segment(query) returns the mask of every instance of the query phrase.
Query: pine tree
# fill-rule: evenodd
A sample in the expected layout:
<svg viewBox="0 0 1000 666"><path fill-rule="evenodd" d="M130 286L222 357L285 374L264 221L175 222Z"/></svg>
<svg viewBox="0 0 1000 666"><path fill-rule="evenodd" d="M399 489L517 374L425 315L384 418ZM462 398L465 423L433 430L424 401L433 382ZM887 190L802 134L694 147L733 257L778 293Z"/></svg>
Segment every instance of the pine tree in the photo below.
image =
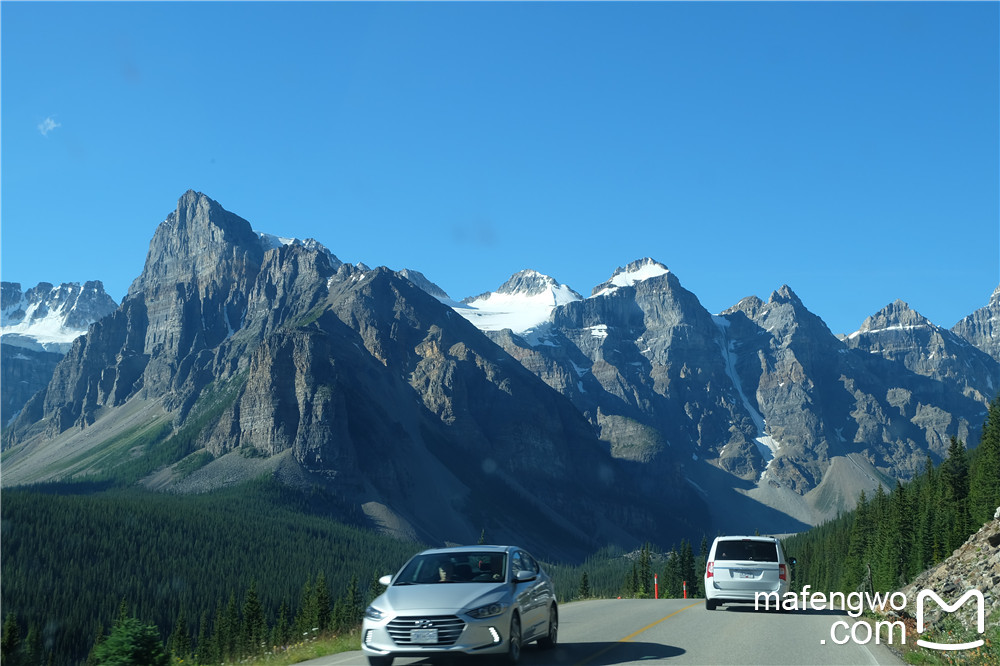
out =
<svg viewBox="0 0 1000 666"><path fill-rule="evenodd" d="M97 624L96 634L86 660L85 662L85 666L97 666L97 662L95 653L96 649L105 639L104 629L103 625Z"/></svg>
<svg viewBox="0 0 1000 666"><path fill-rule="evenodd" d="M271 645L278 647L283 647L288 645L291 641L291 627L289 621L289 608L287 599L282 601L278 612L278 616L271 635Z"/></svg>
<svg viewBox="0 0 1000 666"><path fill-rule="evenodd" d="M591 595L591 592L588 574L585 570L581 576L580 583L578 589L578 597L581 599L589 599Z"/></svg>
<svg viewBox="0 0 1000 666"><path fill-rule="evenodd" d="M934 560L934 489L936 485L935 472L932 459L927 455L923 473L914 480L914 530L910 560L909 572L911 577L931 566Z"/></svg>
<svg viewBox="0 0 1000 666"><path fill-rule="evenodd" d="M318 609L311 581L307 579L305 583L300 597L299 608L294 621L294 628L297 640L318 627Z"/></svg>
<svg viewBox="0 0 1000 666"><path fill-rule="evenodd" d="M368 603L372 601L386 590L385 586L380 583L378 578L382 577L376 572L369 583L369 587L367 599Z"/></svg>
<svg viewBox="0 0 1000 666"><path fill-rule="evenodd" d="M168 642L169 650L174 656L180 659L187 659L191 652L191 642L188 625L183 609L179 615L173 631Z"/></svg>
<svg viewBox="0 0 1000 666"><path fill-rule="evenodd" d="M683 595L683 586L686 581L687 587L688 597L699 596L694 593L697 586L697 580L691 543L685 539L681 540L681 549L679 555L679 565L681 581L681 590Z"/></svg>
<svg viewBox="0 0 1000 666"><path fill-rule="evenodd" d="M103 666L134 666L140 664L144 666L169 666L170 658L163 646L157 628L153 625L144 625L137 618L131 617L117 622L110 635L95 650L96 661Z"/></svg>
<svg viewBox="0 0 1000 666"><path fill-rule="evenodd" d="M629 574L627 572L624 587L624 598L633 598L636 596L638 587L638 573L636 563L633 562Z"/></svg>
<svg viewBox="0 0 1000 666"><path fill-rule="evenodd" d="M872 554L873 574L873 585L876 591L890 591L900 585L909 552L908 542L909 530L904 530L904 522L908 516L906 492L898 480L896 487L886 500L881 492L877 494L876 506L880 508L880 514L876 519L876 528Z"/></svg>
<svg viewBox="0 0 1000 666"><path fill-rule="evenodd" d="M0 655L4 664L14 666L20 663L20 651L21 647L20 630L15 613L8 613L3 623L2 636L0 639Z"/></svg>
<svg viewBox="0 0 1000 666"><path fill-rule="evenodd" d="M667 555L663 578L663 598L676 598L681 596L682 588L682 574L680 562L680 556L676 547L672 547L670 551Z"/></svg>
<svg viewBox="0 0 1000 666"><path fill-rule="evenodd" d="M246 594L242 614L241 650L244 655L252 655L259 654L267 636L267 625L262 605L257 595L255 579L251 584Z"/></svg>
<svg viewBox="0 0 1000 666"><path fill-rule="evenodd" d="M328 587L324 572L320 571L316 580L314 593L315 599L315 608L316 618L314 626L318 628L320 632L324 632L330 628L332 623L331 612L331 594Z"/></svg>
<svg viewBox="0 0 1000 666"><path fill-rule="evenodd" d="M128 605L126 600L123 596L120 601L116 618L112 625L112 629L129 618Z"/></svg>
<svg viewBox="0 0 1000 666"><path fill-rule="evenodd" d="M26 662L29 664L39 664L43 662L44 658L44 648L41 630L36 623L32 622L29 626L25 641Z"/></svg>
<svg viewBox="0 0 1000 666"><path fill-rule="evenodd" d="M975 452L970 472L969 489L969 510L973 528L977 528L992 519L996 510L1000 505L1000 395L990 404L987 418L984 424L980 442Z"/></svg>
<svg viewBox="0 0 1000 666"><path fill-rule="evenodd" d="M872 529L872 524L869 505L864 491L861 491L854 513L854 520L851 528L845 565L844 577L841 582L841 590L846 591L851 591L865 578L867 560Z"/></svg>
<svg viewBox="0 0 1000 666"><path fill-rule="evenodd" d="M213 644L210 637L209 620L208 612L203 610L199 624L199 629L196 646L196 663L208 664L219 661L213 648Z"/></svg>
<svg viewBox="0 0 1000 666"><path fill-rule="evenodd" d="M363 600L360 592L359 583L357 575L353 575L350 580L343 597L344 607L344 623L341 628L344 630L351 630L362 621L364 610Z"/></svg>
<svg viewBox="0 0 1000 666"><path fill-rule="evenodd" d="M640 552L637 576L638 576L636 590L636 595L640 598L646 598L650 596L651 581L652 577L651 556L651 545L647 542L643 547Z"/></svg>
<svg viewBox="0 0 1000 666"><path fill-rule="evenodd" d="M952 436L948 452L948 457L942 464L940 470L941 475L943 520L948 521L942 525L942 538L945 545L943 554L948 553L963 543L971 532L971 522L968 511L969 471L968 454L964 443Z"/></svg>

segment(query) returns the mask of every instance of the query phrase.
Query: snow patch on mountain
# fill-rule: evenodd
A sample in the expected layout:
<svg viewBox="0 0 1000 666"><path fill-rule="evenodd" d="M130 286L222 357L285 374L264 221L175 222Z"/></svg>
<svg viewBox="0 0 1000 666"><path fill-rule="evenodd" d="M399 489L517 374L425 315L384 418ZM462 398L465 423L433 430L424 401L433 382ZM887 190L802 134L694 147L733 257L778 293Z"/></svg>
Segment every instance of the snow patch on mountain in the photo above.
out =
<svg viewBox="0 0 1000 666"><path fill-rule="evenodd" d="M532 270L525 270L516 274L496 291L463 300L462 305L454 310L482 331L496 331L508 329L536 345L545 343L535 334L540 326L548 321L553 310L558 306L583 299L579 294L566 285L560 284L552 278Z"/></svg>
<svg viewBox="0 0 1000 666"><path fill-rule="evenodd" d="M742 383L735 369L735 341L729 340L728 331L730 324L729 320L722 316L713 314L712 318L721 335L720 347L725 363L725 371L732 381L738 395L755 426L757 432L755 443L766 465L758 481L762 479L776 456L780 447L779 443L766 433L766 421L759 411L751 404L743 388Z"/></svg>
<svg viewBox="0 0 1000 666"><path fill-rule="evenodd" d="M646 258L631 263L624 267L619 267L608 281L594 288L590 298L608 295L623 287L633 286L638 282L665 275L669 273L669 269L664 265L650 258Z"/></svg>

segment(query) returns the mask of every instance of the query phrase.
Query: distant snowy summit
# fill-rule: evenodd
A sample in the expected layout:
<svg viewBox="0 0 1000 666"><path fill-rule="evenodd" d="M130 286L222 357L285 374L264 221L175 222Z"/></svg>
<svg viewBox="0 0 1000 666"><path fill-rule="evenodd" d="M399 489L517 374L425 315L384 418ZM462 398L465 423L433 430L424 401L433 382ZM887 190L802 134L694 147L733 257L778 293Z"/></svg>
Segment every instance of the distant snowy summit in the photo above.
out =
<svg viewBox="0 0 1000 666"><path fill-rule="evenodd" d="M454 309L482 331L493 331L509 329L518 334L527 332L549 320L551 313L555 307L574 301L582 300L582 296L565 284L560 284L553 278L533 270L523 270L515 274L495 291L464 299L461 306Z"/></svg>
<svg viewBox="0 0 1000 666"><path fill-rule="evenodd" d="M603 296L613 293L619 288L633 286L639 282L665 275L670 272L666 266L650 258L646 258L632 262L624 267L618 267L610 279L593 289L591 297Z"/></svg>
<svg viewBox="0 0 1000 666"><path fill-rule="evenodd" d="M0 339L3 343L37 351L48 351L63 354L67 352L75 339L86 332L90 325L117 309L118 305L104 290L102 281L90 281L83 283L64 283L57 286L43 282L23 293L20 283L0 282Z"/></svg>
<svg viewBox="0 0 1000 666"><path fill-rule="evenodd" d="M515 274L495 291L464 299L460 304L429 290L418 282L414 282L446 304L452 305L457 312L483 331L495 331L509 329L516 334L523 335L535 332L550 320L553 311L556 307L585 299L577 291L549 276L534 270L523 270ZM594 288L590 298L606 296L621 288L633 286L638 282L658 277L670 273L666 266L649 258L644 258L617 269L609 280Z"/></svg>

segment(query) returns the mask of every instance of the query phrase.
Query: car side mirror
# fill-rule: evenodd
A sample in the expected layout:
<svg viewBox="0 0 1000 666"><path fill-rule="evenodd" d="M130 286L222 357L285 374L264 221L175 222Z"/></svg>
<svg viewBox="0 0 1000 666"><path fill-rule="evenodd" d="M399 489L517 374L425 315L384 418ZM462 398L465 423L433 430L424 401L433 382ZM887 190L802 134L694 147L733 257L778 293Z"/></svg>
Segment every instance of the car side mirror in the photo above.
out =
<svg viewBox="0 0 1000 666"><path fill-rule="evenodd" d="M798 562L797 561L796 558L792 557L793 558L788 558L788 560L789 564L794 565Z"/></svg>
<svg viewBox="0 0 1000 666"><path fill-rule="evenodd" d="M384 575L378 579L378 583L388 588L392 580L392 575Z"/></svg>
<svg viewBox="0 0 1000 666"><path fill-rule="evenodd" d="M515 575L515 582L519 583L532 581L536 579L537 575L530 571L521 570L523 571L518 571Z"/></svg>

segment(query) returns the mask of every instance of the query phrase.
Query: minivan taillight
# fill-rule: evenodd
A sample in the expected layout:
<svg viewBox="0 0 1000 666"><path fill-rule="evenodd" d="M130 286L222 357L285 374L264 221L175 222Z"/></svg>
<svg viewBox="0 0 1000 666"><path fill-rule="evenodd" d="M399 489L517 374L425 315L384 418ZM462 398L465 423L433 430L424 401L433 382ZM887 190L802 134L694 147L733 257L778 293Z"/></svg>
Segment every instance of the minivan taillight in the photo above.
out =
<svg viewBox="0 0 1000 666"><path fill-rule="evenodd" d="M787 570L785 564L779 564L779 580L787 580Z"/></svg>
<svg viewBox="0 0 1000 666"><path fill-rule="evenodd" d="M707 563L706 576L706 577L710 578L714 576L714 562L710 561Z"/></svg>

